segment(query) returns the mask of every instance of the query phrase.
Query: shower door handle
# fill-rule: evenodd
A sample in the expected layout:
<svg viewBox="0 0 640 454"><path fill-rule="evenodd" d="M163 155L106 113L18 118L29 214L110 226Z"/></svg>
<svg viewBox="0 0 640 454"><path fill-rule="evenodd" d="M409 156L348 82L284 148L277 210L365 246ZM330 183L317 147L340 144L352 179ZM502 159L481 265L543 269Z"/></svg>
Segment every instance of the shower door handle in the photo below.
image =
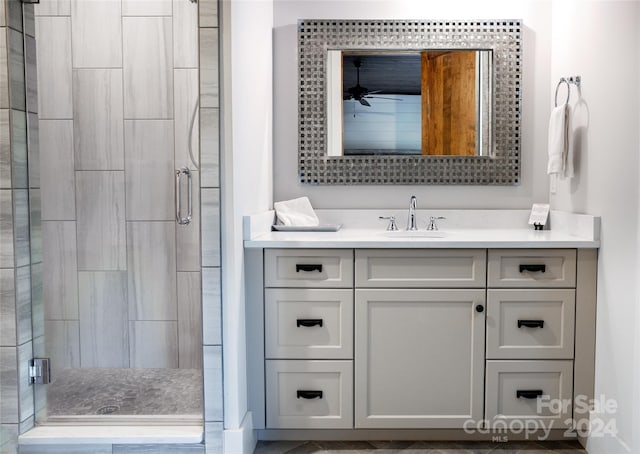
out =
<svg viewBox="0 0 640 454"><path fill-rule="evenodd" d="M176 220L179 225L187 225L191 222L192 216L192 177L191 172L188 168L184 167L183 168L176 170ZM188 192L187 197L187 216L182 218L182 196L181 177L184 173L187 177Z"/></svg>

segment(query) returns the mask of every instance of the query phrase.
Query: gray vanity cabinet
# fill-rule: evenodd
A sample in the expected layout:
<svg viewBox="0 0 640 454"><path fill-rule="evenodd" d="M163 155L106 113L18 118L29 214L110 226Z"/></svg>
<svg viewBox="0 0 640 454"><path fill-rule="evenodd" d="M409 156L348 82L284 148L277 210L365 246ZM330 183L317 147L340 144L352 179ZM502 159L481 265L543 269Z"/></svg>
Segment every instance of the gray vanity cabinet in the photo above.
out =
<svg viewBox="0 0 640 454"><path fill-rule="evenodd" d="M486 250L444 249L398 250L360 249L355 252L355 393L355 428L462 428L466 420L482 418L483 408Z"/></svg>
<svg viewBox="0 0 640 454"><path fill-rule="evenodd" d="M261 250L248 274L259 277L247 291L255 302L250 319L255 347L249 350L256 363L251 396L260 429L464 429L469 422L485 421L489 428L513 421L538 421L563 431L577 416L571 405L555 415L536 407L540 400L553 399L571 403L576 397L593 395L593 350L595 326L595 279L597 256L594 249L499 249L429 248L397 249L335 248L331 249L278 248Z"/></svg>
<svg viewBox="0 0 640 454"><path fill-rule="evenodd" d="M462 428L465 420L482 418L483 403L484 343L484 313L476 310L477 306L484 307L485 293L483 289L357 289L355 301L355 428Z"/></svg>

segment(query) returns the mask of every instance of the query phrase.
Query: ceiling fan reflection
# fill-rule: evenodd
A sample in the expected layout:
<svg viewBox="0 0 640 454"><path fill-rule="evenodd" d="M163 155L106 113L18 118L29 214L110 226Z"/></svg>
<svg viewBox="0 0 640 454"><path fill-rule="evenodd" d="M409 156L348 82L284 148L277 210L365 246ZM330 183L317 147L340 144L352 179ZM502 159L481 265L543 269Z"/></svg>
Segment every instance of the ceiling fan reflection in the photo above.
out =
<svg viewBox="0 0 640 454"><path fill-rule="evenodd" d="M353 61L353 63L356 69L356 86L347 89L347 93L343 99L346 100L351 100L358 101L362 106L371 107L371 104L366 100L371 98L401 101L403 99L381 96L370 96L381 92L381 90L369 91L367 88L360 85L360 68L362 64L361 60L359 58Z"/></svg>

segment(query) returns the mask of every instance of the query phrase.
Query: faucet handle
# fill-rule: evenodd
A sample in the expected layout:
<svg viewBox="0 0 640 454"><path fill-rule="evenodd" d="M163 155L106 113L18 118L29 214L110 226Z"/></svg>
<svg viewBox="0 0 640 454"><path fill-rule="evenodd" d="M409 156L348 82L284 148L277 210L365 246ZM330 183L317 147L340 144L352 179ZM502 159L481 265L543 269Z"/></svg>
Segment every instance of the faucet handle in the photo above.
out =
<svg viewBox="0 0 640 454"><path fill-rule="evenodd" d="M429 221L427 228L428 231L438 230L438 227L436 221L439 220L443 220L447 218L443 216L430 216Z"/></svg>
<svg viewBox="0 0 640 454"><path fill-rule="evenodd" d="M398 229L395 216L389 216L383 217L385 216L380 216L379 219L384 220L389 220L389 223L386 229L388 231L397 231Z"/></svg>

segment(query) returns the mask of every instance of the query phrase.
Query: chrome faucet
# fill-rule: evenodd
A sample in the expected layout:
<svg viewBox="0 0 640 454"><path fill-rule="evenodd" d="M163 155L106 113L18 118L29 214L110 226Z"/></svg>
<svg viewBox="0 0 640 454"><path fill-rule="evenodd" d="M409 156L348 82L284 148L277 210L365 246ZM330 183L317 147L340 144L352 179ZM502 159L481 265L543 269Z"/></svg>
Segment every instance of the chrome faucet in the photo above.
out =
<svg viewBox="0 0 640 454"><path fill-rule="evenodd" d="M412 195L410 201L408 216L407 226L406 231L413 231L418 230L417 225L416 219L416 215L415 211L417 207L417 201L416 196Z"/></svg>

